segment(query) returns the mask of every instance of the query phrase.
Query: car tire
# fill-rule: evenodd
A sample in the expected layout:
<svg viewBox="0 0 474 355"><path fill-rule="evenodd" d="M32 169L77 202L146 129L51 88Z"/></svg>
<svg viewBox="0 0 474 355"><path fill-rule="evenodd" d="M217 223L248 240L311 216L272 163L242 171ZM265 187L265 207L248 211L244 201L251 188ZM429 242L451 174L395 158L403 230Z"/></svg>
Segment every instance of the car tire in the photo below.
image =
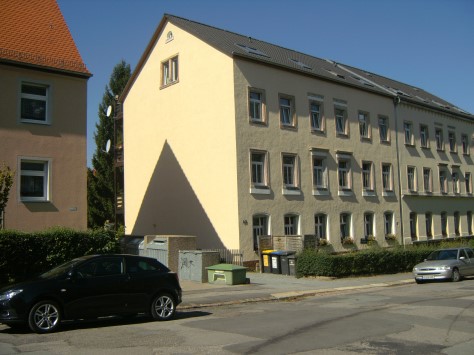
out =
<svg viewBox="0 0 474 355"><path fill-rule="evenodd" d="M151 315L155 320L164 321L168 320L173 318L176 310L176 302L174 298L170 294L166 293L161 293L156 296L153 300L151 306Z"/></svg>
<svg viewBox="0 0 474 355"><path fill-rule="evenodd" d="M33 332L41 334L53 332L58 329L61 319L61 314L59 306L54 302L49 300L45 300L37 303L32 307L29 313L28 319L28 323L29 327Z"/></svg>
<svg viewBox="0 0 474 355"><path fill-rule="evenodd" d="M452 272L451 281L454 282L459 282L461 279L461 274L460 274L458 269L456 268L454 268Z"/></svg>
<svg viewBox="0 0 474 355"><path fill-rule="evenodd" d="M422 284L425 282L423 280L415 279L416 283L418 284Z"/></svg>

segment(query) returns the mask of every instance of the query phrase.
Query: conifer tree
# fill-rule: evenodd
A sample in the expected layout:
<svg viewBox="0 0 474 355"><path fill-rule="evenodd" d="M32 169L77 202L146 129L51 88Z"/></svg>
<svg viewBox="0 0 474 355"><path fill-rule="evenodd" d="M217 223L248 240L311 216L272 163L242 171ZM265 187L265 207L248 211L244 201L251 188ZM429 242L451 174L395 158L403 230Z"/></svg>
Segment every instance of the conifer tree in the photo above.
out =
<svg viewBox="0 0 474 355"><path fill-rule="evenodd" d="M96 143L96 150L92 158L92 169L88 169L87 177L88 193L88 227L91 228L103 227L109 221L110 223L114 222L115 215L114 204L114 161L113 146L107 151L106 149L108 140L113 144L114 128L113 112L110 117L107 117L107 108L110 106L115 107L115 101L121 94L131 75L130 65L123 60L114 67L108 84L105 89L102 100L98 109L98 114L99 120L96 124L96 130L94 134L94 138Z"/></svg>

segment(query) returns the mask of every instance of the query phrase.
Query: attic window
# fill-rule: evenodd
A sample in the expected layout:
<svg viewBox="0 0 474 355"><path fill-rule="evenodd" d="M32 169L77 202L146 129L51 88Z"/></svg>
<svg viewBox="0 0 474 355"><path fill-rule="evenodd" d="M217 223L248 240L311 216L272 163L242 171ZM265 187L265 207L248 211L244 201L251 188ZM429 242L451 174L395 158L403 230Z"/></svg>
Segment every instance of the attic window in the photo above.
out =
<svg viewBox="0 0 474 355"><path fill-rule="evenodd" d="M167 43L173 40L174 38L172 31L169 31L167 34L166 39L166 43Z"/></svg>
<svg viewBox="0 0 474 355"><path fill-rule="evenodd" d="M360 84L365 85L370 87L374 87L374 85L368 81L363 79L363 78L356 76L351 76L354 80L358 81Z"/></svg>
<svg viewBox="0 0 474 355"><path fill-rule="evenodd" d="M270 58L269 57L269 56L263 52L258 49L241 44L237 44L239 43L235 44L242 49L244 49L247 53L252 54L258 55L261 56Z"/></svg>
<svg viewBox="0 0 474 355"><path fill-rule="evenodd" d="M436 104L438 106L443 108L450 109L450 107L434 100L432 100L432 103Z"/></svg>
<svg viewBox="0 0 474 355"><path fill-rule="evenodd" d="M415 96L416 98L426 103L428 103L428 100L423 98L419 96Z"/></svg>
<svg viewBox="0 0 474 355"><path fill-rule="evenodd" d="M346 78L342 75L335 72L331 70L326 69L322 68L325 70L329 73L339 78L344 79Z"/></svg>
<svg viewBox="0 0 474 355"><path fill-rule="evenodd" d="M288 59L297 65L305 69L312 70L312 68L304 63L296 59L290 58Z"/></svg>

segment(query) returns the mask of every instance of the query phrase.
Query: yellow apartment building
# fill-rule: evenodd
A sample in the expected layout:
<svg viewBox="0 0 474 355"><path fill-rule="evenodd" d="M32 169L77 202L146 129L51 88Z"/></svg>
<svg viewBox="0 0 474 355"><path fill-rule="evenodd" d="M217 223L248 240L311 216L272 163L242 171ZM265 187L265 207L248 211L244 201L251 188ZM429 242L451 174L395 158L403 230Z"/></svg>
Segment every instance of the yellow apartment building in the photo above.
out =
<svg viewBox="0 0 474 355"><path fill-rule="evenodd" d="M255 39L171 15L165 15L144 52L123 94L125 190L125 232L129 235L165 234L196 235L199 248L241 249L245 260L257 260L256 247L258 235L315 235L331 244L335 250L342 250L349 239L355 247L363 247L367 240L375 239L380 246L387 246L391 237L405 244L419 240L472 234L472 178L473 166L470 154L474 130L474 116L420 89L355 68L304 54ZM443 130L444 148L437 150L435 141L438 128ZM439 171L446 171L446 191L439 192ZM431 169L429 192L423 185L425 169ZM455 152L448 149L451 131L455 134ZM420 142L420 129L427 130L423 147ZM430 232L425 231L431 217Z"/></svg>

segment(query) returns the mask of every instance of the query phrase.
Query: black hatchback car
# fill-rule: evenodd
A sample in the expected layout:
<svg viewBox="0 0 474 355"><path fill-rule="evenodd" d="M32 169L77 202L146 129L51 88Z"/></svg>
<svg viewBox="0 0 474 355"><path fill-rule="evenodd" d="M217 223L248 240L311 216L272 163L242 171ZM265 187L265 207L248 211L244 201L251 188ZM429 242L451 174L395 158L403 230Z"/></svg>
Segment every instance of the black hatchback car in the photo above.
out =
<svg viewBox="0 0 474 355"><path fill-rule="evenodd" d="M57 267L32 280L0 289L0 322L12 327L27 324L32 331L39 333L46 333L55 331L63 320L89 319L98 317L115 315L122 316L131 316L141 313L150 314L155 320L167 320L172 318L181 299L182 293L177 274L171 271L156 259L132 255L111 254L79 257Z"/></svg>

